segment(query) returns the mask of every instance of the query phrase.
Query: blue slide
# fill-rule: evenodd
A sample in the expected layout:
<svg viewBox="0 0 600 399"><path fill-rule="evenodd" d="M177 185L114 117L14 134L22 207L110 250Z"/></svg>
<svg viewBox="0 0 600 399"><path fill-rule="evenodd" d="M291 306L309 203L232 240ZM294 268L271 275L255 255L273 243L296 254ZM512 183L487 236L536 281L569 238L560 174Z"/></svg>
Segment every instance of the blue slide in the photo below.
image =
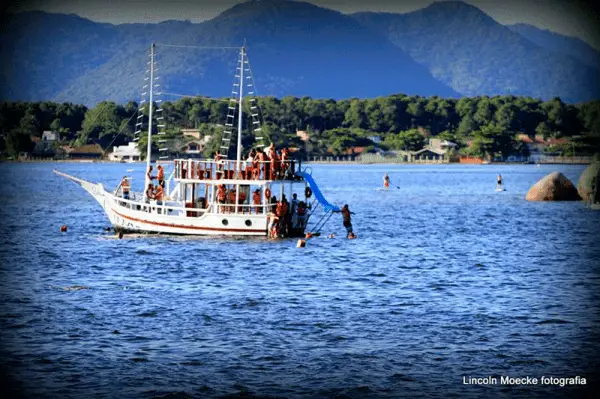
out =
<svg viewBox="0 0 600 399"><path fill-rule="evenodd" d="M311 175L305 172L296 172L296 175L305 179L308 183L315 197L318 201L323 207L326 212L333 211L342 211L339 207L331 204L324 198L320 190Z"/></svg>

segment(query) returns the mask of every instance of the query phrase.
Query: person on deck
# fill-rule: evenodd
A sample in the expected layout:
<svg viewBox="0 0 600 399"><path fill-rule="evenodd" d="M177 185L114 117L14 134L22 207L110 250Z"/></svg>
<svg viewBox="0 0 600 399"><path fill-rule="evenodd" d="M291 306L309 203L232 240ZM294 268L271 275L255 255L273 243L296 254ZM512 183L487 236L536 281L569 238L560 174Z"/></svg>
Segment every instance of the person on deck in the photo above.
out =
<svg viewBox="0 0 600 399"><path fill-rule="evenodd" d="M296 193L293 193L293 195L292 200L290 206L291 222L291 226L294 230L297 226L298 222L298 204L299 204Z"/></svg>
<svg viewBox="0 0 600 399"><path fill-rule="evenodd" d="M265 154L271 159L273 156L275 152L275 148L274 143L271 143L267 149L265 150Z"/></svg>
<svg viewBox="0 0 600 399"><path fill-rule="evenodd" d="M149 200L154 199L154 188L152 183L149 183L146 192L146 203L149 203Z"/></svg>
<svg viewBox="0 0 600 399"><path fill-rule="evenodd" d="M271 160L270 165L271 174L270 177L271 180L275 180L279 178L279 165L280 167L279 160L279 156L277 152L278 151L273 151L271 156L270 157Z"/></svg>
<svg viewBox="0 0 600 399"><path fill-rule="evenodd" d="M121 189L123 198L128 200L130 197L129 198L130 190L130 183L128 178L126 177L128 176L124 176L121 182Z"/></svg>
<svg viewBox="0 0 600 399"><path fill-rule="evenodd" d="M147 177L149 181L151 181L156 177L152 176L152 172L153 168L152 165L149 165L147 172Z"/></svg>
<svg viewBox="0 0 600 399"><path fill-rule="evenodd" d="M157 170L157 176L156 176L158 183L158 185L162 186L164 189L164 170L162 166L163 165L158 165Z"/></svg>
<svg viewBox="0 0 600 399"><path fill-rule="evenodd" d="M224 178L223 174L224 172L223 168L224 170L223 164L221 160L221 154L217 151L214 156L214 162L216 166L216 178L219 179Z"/></svg>
<svg viewBox="0 0 600 399"><path fill-rule="evenodd" d="M260 160L262 151L259 148L258 150L254 152L252 163L252 179L256 180L260 178L260 174L261 168Z"/></svg>
<svg viewBox="0 0 600 399"><path fill-rule="evenodd" d="M303 200L298 203L297 212L297 219L296 228L300 229L304 229L305 225L306 215L306 205Z"/></svg>
<svg viewBox="0 0 600 399"><path fill-rule="evenodd" d="M340 212L342 213L343 219L343 226L346 228L347 232L347 238L354 238L356 237L354 233L353 232L351 220L351 215L355 213L350 211L349 208L348 204L345 204L341 210Z"/></svg>
<svg viewBox="0 0 600 399"><path fill-rule="evenodd" d="M154 199L156 200L156 204L160 206L162 206L163 205L164 191L162 186L161 185L157 185L154 192ZM158 209L158 214L162 213L162 209Z"/></svg>
<svg viewBox="0 0 600 399"><path fill-rule="evenodd" d="M253 196L252 196L255 213L259 214L260 212L261 198L260 189L256 189L253 193Z"/></svg>
<svg viewBox="0 0 600 399"><path fill-rule="evenodd" d="M280 168L282 176L282 179L293 179L293 171L291 165L292 167L290 160L289 149L284 147L281 151L281 164Z"/></svg>
<svg viewBox="0 0 600 399"><path fill-rule="evenodd" d="M217 200L217 204L224 204L226 201L227 193L226 195L226 190L225 186L222 184L218 186L216 194ZM218 208L218 212L223 213L222 207L220 205Z"/></svg>
<svg viewBox="0 0 600 399"><path fill-rule="evenodd" d="M291 229L291 218L289 202L288 201L284 194L282 197L282 217L281 221L282 227L282 231L285 237L289 237L289 236Z"/></svg>
<svg viewBox="0 0 600 399"><path fill-rule="evenodd" d="M253 166L255 154L255 150L253 149L252 149L249 154L246 160L245 165L245 179L249 180L253 178Z"/></svg>
<svg viewBox="0 0 600 399"><path fill-rule="evenodd" d="M386 172L383 178L383 184L385 189L388 189L390 185L390 179L387 173Z"/></svg>
<svg viewBox="0 0 600 399"><path fill-rule="evenodd" d="M266 152L262 152L262 157L260 158L261 164L262 166L263 164L263 173L262 178L265 180L269 180L271 175L271 166L270 168L271 160L270 155L265 151Z"/></svg>

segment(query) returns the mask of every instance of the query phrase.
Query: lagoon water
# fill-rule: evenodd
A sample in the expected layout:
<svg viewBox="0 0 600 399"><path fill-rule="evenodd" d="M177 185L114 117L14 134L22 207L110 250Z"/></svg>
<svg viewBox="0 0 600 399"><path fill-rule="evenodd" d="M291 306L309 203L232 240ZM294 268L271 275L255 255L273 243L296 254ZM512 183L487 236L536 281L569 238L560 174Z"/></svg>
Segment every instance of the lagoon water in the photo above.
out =
<svg viewBox="0 0 600 399"><path fill-rule="evenodd" d="M114 187L130 167L138 189L144 173L142 164L33 163L29 164L0 164L2 236L0 246L0 361L4 382L30 397L69 398L148 398L180 393L181 397L218 397L233 394L296 398L355 397L469 397L522 395L529 397L579 396L597 380L600 361L600 214L576 202L530 203L523 200L529 187L551 171L561 171L576 184L584 166L541 165L311 165L312 173L328 201L340 205L349 203L358 240L346 240L340 215L332 216L320 237L309 240L306 248L296 248L295 240L153 237L126 237L120 240L103 230L110 225L99 205L79 186L51 173L53 168ZM587 387L464 385L462 377L586 377ZM495 193L495 176L501 172L508 191ZM393 189L379 192L385 171L390 175ZM61 224L69 225L66 233L58 232ZM89 287L81 290L64 289L75 286Z"/></svg>

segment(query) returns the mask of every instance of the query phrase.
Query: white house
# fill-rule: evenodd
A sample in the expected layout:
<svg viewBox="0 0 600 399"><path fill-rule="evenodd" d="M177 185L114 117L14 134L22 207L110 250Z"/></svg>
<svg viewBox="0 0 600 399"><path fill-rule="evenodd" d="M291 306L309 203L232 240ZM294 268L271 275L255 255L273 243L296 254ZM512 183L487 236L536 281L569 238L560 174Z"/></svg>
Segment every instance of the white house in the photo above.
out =
<svg viewBox="0 0 600 399"><path fill-rule="evenodd" d="M449 150L457 147L457 144L447 140L435 139L430 139L429 142L429 149L439 153L447 153Z"/></svg>
<svg viewBox="0 0 600 399"><path fill-rule="evenodd" d="M114 146L113 151L109 156L109 161L124 162L135 162L141 160L141 154L138 148L136 142L130 142L125 146Z"/></svg>

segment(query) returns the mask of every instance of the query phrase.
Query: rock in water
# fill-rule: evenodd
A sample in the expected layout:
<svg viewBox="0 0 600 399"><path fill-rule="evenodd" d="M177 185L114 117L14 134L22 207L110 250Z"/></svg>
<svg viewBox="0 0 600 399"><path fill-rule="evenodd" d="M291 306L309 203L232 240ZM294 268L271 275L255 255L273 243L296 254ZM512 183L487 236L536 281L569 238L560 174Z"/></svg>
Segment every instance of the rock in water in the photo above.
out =
<svg viewBox="0 0 600 399"><path fill-rule="evenodd" d="M592 194L592 184L600 172L600 162L595 162L588 166L582 173L578 181L577 188L578 193L584 201L588 202Z"/></svg>
<svg viewBox="0 0 600 399"><path fill-rule="evenodd" d="M559 172L553 172L540 180L530 188L525 199L528 201L576 201L581 199L576 189L570 180L561 173Z"/></svg>

